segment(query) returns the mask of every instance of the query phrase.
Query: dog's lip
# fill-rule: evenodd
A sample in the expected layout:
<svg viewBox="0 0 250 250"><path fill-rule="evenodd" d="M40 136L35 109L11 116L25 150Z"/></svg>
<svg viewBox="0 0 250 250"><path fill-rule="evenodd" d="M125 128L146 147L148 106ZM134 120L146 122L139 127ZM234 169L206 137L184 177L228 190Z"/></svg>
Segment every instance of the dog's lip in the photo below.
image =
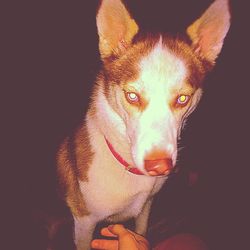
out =
<svg viewBox="0 0 250 250"><path fill-rule="evenodd" d="M158 174L154 171L149 171L147 174L148 176L153 177L168 177L176 173L177 172L177 168L176 170L174 166L172 169L169 169L164 172L165 173L158 175L160 174Z"/></svg>
<svg viewBox="0 0 250 250"><path fill-rule="evenodd" d="M170 170L166 170L163 174L158 174L158 173L154 171L150 171L148 172L149 176L156 177L161 177L168 176L169 173L170 175Z"/></svg>
<svg viewBox="0 0 250 250"><path fill-rule="evenodd" d="M158 174L154 175L150 175L149 172L148 172L144 169L144 165L142 168L137 166L137 164L135 163L133 151L131 151L131 157L130 164L131 162L130 166L133 168L136 168L142 172L145 176L152 177L166 177L171 176L177 172L178 170L177 166L175 166L176 162L174 160L173 166L165 171L164 173L160 175Z"/></svg>

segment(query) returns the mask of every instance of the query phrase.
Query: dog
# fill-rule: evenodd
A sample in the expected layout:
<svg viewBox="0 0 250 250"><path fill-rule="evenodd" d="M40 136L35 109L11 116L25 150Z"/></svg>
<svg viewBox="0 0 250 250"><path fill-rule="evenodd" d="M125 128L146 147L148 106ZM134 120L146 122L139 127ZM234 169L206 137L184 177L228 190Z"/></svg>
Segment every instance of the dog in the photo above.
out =
<svg viewBox="0 0 250 250"><path fill-rule="evenodd" d="M123 221L131 218L135 218L135 231L142 236L146 234L149 214L154 195L159 191L171 172L175 169L177 157L177 142L180 136L181 130L187 118L196 107L202 95L202 82L207 73L211 71L222 48L225 37L229 29L231 16L228 0L215 0L196 21L186 28L186 33L181 36L172 36L165 34L142 34L137 24L121 0L102 0L96 15L97 30L99 38L99 49L102 65L95 82L88 110L85 118L73 134L65 139L58 150L57 161L57 167L60 184L66 202L74 218L74 240L78 250L85 250L90 249L90 244L95 227L98 222L105 220L109 222Z"/></svg>

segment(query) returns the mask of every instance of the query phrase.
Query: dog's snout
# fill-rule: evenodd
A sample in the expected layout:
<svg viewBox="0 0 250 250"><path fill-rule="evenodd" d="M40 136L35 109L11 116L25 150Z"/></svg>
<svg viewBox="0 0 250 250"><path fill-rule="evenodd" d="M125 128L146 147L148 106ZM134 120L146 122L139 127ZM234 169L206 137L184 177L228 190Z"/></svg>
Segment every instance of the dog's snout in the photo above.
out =
<svg viewBox="0 0 250 250"><path fill-rule="evenodd" d="M170 172L171 169L173 168L172 159L168 158L164 159L152 160L145 160L144 163L145 168L149 175L154 176L164 175Z"/></svg>
<svg viewBox="0 0 250 250"><path fill-rule="evenodd" d="M158 152L153 152L147 156L144 160L144 165L145 169L148 173L148 174L152 176L156 176L165 175L171 171L173 167L173 163L172 160L167 153L160 151L156 151Z"/></svg>

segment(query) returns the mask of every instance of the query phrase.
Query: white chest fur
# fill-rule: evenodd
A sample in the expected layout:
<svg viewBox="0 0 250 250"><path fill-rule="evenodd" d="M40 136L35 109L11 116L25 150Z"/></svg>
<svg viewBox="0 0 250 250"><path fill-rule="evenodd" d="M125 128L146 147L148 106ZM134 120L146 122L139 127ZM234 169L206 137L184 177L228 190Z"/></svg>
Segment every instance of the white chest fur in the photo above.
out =
<svg viewBox="0 0 250 250"><path fill-rule="evenodd" d="M135 231L142 235L146 233L148 218L151 204L152 196L157 193L167 178L168 177L155 177L136 175L127 171L124 166L119 163L114 157L110 151L105 141L104 135L99 129L95 121L88 117L87 122L88 133L89 133L91 149L94 153L93 158L87 172L87 181L79 181L80 188L86 208L89 214L80 218L74 216L75 226L75 242L77 246L77 249L89 249L90 243L94 229L97 223L103 220L108 220L113 222L125 220L131 218L135 218L136 224ZM114 138L118 138L116 134ZM108 131L114 131L113 129Z"/></svg>
<svg viewBox="0 0 250 250"><path fill-rule="evenodd" d="M105 147L98 153L101 153L101 158L99 154L93 160L88 173L88 182L80 182L81 191L86 202L87 208L97 220L102 220L110 216L119 214L122 217L136 217L141 211L145 203L152 195L158 191L166 179L167 178L159 178L135 175L126 171L109 152L107 147Z"/></svg>

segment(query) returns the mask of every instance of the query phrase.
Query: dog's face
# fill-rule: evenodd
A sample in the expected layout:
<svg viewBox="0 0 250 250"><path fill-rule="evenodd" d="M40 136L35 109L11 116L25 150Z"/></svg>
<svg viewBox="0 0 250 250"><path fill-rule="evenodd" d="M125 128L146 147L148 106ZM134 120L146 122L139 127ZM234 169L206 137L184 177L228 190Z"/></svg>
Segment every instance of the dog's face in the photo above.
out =
<svg viewBox="0 0 250 250"><path fill-rule="evenodd" d="M162 35L138 37L132 40L138 31L136 23L129 15L122 2L115 0L103 0L97 16L97 24L100 41L99 45L104 67L103 73L105 81L103 88L107 100L119 117L125 128L124 132L130 143L132 159L136 167L146 174L154 176L167 174L176 163L177 153L177 140L186 118L196 107L202 94L201 83L206 72L210 69L221 49L223 40L229 28L229 19L228 4L226 0L218 0L208 8L205 14L186 30L192 42ZM210 12L217 13L219 17L214 21L210 19Z"/></svg>
<svg viewBox="0 0 250 250"><path fill-rule="evenodd" d="M191 54L191 49L183 42L158 35L158 37L147 39L143 39L135 44L126 51L122 57L110 62L106 62L106 78L105 93L109 103L119 116L125 125L126 129L126 136L129 138L134 164L143 171L145 160L170 159L174 165L176 161L177 153L177 139L184 121L191 112L196 107L201 95L200 83L204 74L204 68L201 61L194 56L186 56ZM174 42L176 48L171 48L171 42Z"/></svg>

